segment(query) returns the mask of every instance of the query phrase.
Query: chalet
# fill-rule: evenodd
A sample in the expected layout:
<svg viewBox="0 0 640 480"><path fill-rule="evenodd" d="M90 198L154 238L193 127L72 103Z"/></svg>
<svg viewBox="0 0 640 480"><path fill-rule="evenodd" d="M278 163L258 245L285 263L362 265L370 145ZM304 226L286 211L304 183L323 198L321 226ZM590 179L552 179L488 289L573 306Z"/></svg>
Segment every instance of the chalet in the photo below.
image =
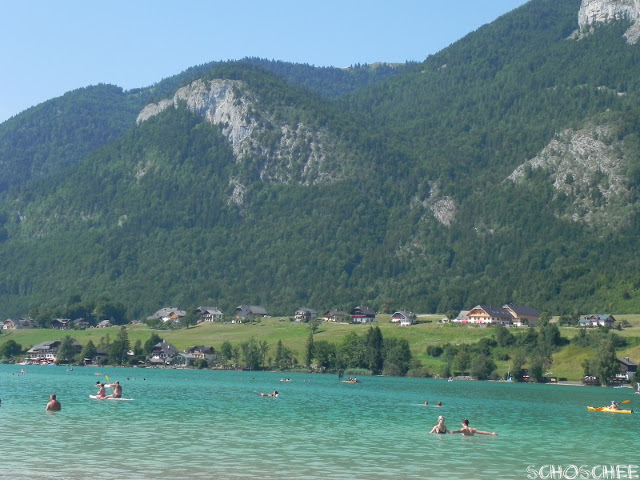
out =
<svg viewBox="0 0 640 480"><path fill-rule="evenodd" d="M407 326L412 325L416 323L417 317L413 312L405 311L398 311L394 313L391 317L391 323L397 323L401 326Z"/></svg>
<svg viewBox="0 0 640 480"><path fill-rule="evenodd" d="M147 317L147 320L159 320L165 323L171 322L175 323L179 323L181 318L183 318L186 314L186 312L175 307L166 307L159 310L152 315Z"/></svg>
<svg viewBox="0 0 640 480"><path fill-rule="evenodd" d="M90 327L91 326L90 322L83 318L79 318L70 321L69 324L72 329L86 329Z"/></svg>
<svg viewBox="0 0 640 480"><path fill-rule="evenodd" d="M240 305L235 309L234 314L235 319L249 319L255 317L267 317L268 314L265 308L261 306L249 305Z"/></svg>
<svg viewBox="0 0 640 480"><path fill-rule="evenodd" d="M173 345L167 342L162 341L153 346L149 356L148 361L153 364L169 364L173 363L176 356L177 356L178 352L177 348Z"/></svg>
<svg viewBox="0 0 640 480"><path fill-rule="evenodd" d="M30 360L35 360L41 362L47 362L51 363L56 361L58 350L62 342L61 340L57 340L53 341L47 341L36 345L30 348L27 352ZM83 348L77 340L73 339L72 344L78 354Z"/></svg>
<svg viewBox="0 0 640 480"><path fill-rule="evenodd" d="M502 307L496 307L489 305L477 305L468 312L466 316L469 323L484 324L494 324L511 325L513 318L510 312L506 309Z"/></svg>
<svg viewBox="0 0 640 480"><path fill-rule="evenodd" d="M83 361L84 365L94 364L97 365L106 363L108 355L106 350L100 348L96 348L95 354L93 358L84 358Z"/></svg>
<svg viewBox="0 0 640 480"><path fill-rule="evenodd" d="M375 322L376 312L372 309L368 307L364 306L359 306L350 311L350 315L353 323L370 323Z"/></svg>
<svg viewBox="0 0 640 480"><path fill-rule="evenodd" d="M55 330L67 330L69 327L70 319L65 319L57 318L53 320L52 321L51 328Z"/></svg>
<svg viewBox="0 0 640 480"><path fill-rule="evenodd" d="M532 308L531 307L514 305L510 303L503 306L503 307L512 317L511 323L516 326L529 326L534 327L538 325L540 316L539 312Z"/></svg>
<svg viewBox="0 0 640 480"><path fill-rule="evenodd" d="M6 330L27 329L36 328L36 323L33 319L29 318L22 318L18 319L6 319L2 327L2 328Z"/></svg>
<svg viewBox="0 0 640 480"><path fill-rule="evenodd" d="M113 325L110 320L101 320L96 326L96 328L105 328L112 327Z"/></svg>
<svg viewBox="0 0 640 480"><path fill-rule="evenodd" d="M221 322L223 317L223 312L217 307L204 307L200 306L196 311L197 316L198 315L201 322Z"/></svg>
<svg viewBox="0 0 640 480"><path fill-rule="evenodd" d="M620 365L620 372L616 377L624 377L624 380L631 382L633 378L637 372L637 364L629 359L627 356L623 358L618 358L617 360Z"/></svg>
<svg viewBox="0 0 640 480"><path fill-rule="evenodd" d="M308 323L313 320L317 318L318 315L317 312L311 309L302 307L296 310L294 316L295 321L299 322Z"/></svg>
<svg viewBox="0 0 640 480"><path fill-rule="evenodd" d="M183 353L179 353L177 359L178 363L188 366L193 364L196 360L202 359L207 361L210 366L218 362L218 355L212 346L193 346L186 349Z"/></svg>
<svg viewBox="0 0 640 480"><path fill-rule="evenodd" d="M349 317L349 313L344 311L336 310L329 310L323 314L323 319L328 322L344 322L347 317Z"/></svg>
<svg viewBox="0 0 640 480"><path fill-rule="evenodd" d="M467 316L469 312L469 310L461 310L456 317L451 320L451 322L458 323L467 323L470 321L469 320ZM448 322L448 319L444 319L442 320L447 320ZM442 322L445 323L447 322Z"/></svg>
<svg viewBox="0 0 640 480"><path fill-rule="evenodd" d="M581 316L578 322L580 327L595 327L604 326L612 329L616 320L612 315L608 314L590 314Z"/></svg>

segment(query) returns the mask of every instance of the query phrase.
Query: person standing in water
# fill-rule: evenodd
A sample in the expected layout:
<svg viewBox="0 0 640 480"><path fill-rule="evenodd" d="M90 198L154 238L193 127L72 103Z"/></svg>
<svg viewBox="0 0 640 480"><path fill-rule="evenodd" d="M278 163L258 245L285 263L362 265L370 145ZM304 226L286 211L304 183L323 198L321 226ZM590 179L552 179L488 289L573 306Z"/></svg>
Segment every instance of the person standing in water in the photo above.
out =
<svg viewBox="0 0 640 480"><path fill-rule="evenodd" d="M45 410L48 411L59 411L61 410L61 406L60 402L56 399L56 394L51 394L50 396L50 400L47 404Z"/></svg>
<svg viewBox="0 0 640 480"><path fill-rule="evenodd" d="M443 416L439 416L438 419L438 423L431 429L430 433L445 434L449 432L446 426L445 425L445 419Z"/></svg>

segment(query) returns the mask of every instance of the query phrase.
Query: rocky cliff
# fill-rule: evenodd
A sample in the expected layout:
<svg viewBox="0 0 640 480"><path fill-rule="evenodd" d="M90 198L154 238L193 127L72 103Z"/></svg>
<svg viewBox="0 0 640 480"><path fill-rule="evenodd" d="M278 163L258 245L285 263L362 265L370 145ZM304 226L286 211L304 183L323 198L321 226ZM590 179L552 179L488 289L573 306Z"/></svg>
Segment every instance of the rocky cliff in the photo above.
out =
<svg viewBox="0 0 640 480"><path fill-rule="evenodd" d="M587 33L597 25L620 20L630 21L632 24L625 34L626 39L630 43L636 43L640 38L640 0L583 0L579 11L578 20L581 33Z"/></svg>
<svg viewBox="0 0 640 480"><path fill-rule="evenodd" d="M338 148L339 140L327 129L310 127L297 120L293 107L273 104L267 112L261 105L260 100L241 80L216 79L211 81L197 80L177 90L174 96L146 106L137 117L138 126L171 107L177 108L182 104L211 124L219 126L232 147L237 162L245 166L249 176L265 181L279 183L299 183L305 185L331 183L341 177L338 150L344 151L344 147ZM241 204L245 187L243 178L233 178L230 182L230 202Z"/></svg>
<svg viewBox="0 0 640 480"><path fill-rule="evenodd" d="M598 125L590 124L579 130L568 129L559 133L540 153L517 168L508 178L515 182L524 182L531 172L539 169L545 172L554 187L556 199L560 194L569 200L567 210L560 215L572 220L602 227L617 228L623 223L625 216L625 207L628 203L629 191L624 173L626 166L623 153L625 149L616 132L608 125Z"/></svg>

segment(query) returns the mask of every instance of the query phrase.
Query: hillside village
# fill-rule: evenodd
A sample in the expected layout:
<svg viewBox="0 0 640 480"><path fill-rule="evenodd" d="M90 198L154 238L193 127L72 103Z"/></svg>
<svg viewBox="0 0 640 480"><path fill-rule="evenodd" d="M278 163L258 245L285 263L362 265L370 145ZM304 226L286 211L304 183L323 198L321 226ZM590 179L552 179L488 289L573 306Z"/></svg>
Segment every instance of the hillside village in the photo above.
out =
<svg viewBox="0 0 640 480"><path fill-rule="evenodd" d="M508 303L499 307L486 304L479 304L469 310L462 310L456 317L444 318L440 322L486 325L501 325L507 327L535 327L539 325L541 315L535 308ZM378 312L369 307L360 305L348 311L335 309L327 310L320 314L314 309L302 307L294 311L291 317L292 321L306 323L317 320L332 322L367 324L375 322ZM226 314L217 306L200 306L193 311L194 323L211 322L223 322L239 324L270 316L266 308L260 305L243 304L238 306L232 313ZM58 330L94 328L103 328L118 325L113 319L94 320L86 318L53 318L48 327ZM175 307L165 307L146 317L142 323L179 326L184 325L188 315L188 311ZM616 320L611 314L586 314L579 318L578 325L584 327L595 327L602 326L613 328ZM402 327L408 327L419 322L418 315L409 310L397 310L390 316L390 321ZM16 319L8 319L3 322L2 329L9 330L35 328L44 328L30 317Z"/></svg>
<svg viewBox="0 0 640 480"><path fill-rule="evenodd" d="M165 307L146 317L144 321L135 321L130 324L145 324L153 328L165 328L172 329L207 323L252 324L270 316L266 308L261 305L240 305L229 315L225 315L221 308L202 306L190 312L174 307ZM181 351L169 342L161 340L151 347L143 357L128 350L129 363L134 362L140 366L182 368L186 367L209 368L227 368L230 354L223 354L210 345L194 345ZM532 307L509 304L499 306L480 304L468 310L463 310L456 316L444 317L438 322L482 327L491 326L531 329L539 327L542 315ZM311 308L303 307L296 310L288 320L295 323L310 323L325 322L347 324L374 324L380 320L377 311L365 306L358 306L348 311L333 309L320 314ZM58 353L63 341L55 340L43 342L28 349L22 364L52 364L58 362ZM51 330L78 330L94 328L105 328L118 326L108 319L93 323L86 319L68 319L56 318L51 321ZM575 326L585 329L604 329L611 330L620 325L612 314L588 314L580 317ZM620 369L606 384L633 385L637 364L628 357L616 359ZM417 314L406 310L399 310L384 316L385 320L399 327L406 328L422 323ZM40 328L32 318L7 319L2 326L2 330L14 330ZM109 354L106 349L96 349L89 358L83 358L83 365L100 365L110 363ZM582 380L585 385L599 385L600 381L596 376L588 375ZM83 350L83 345L73 339L72 346L76 359ZM518 377L519 381L529 381L528 371L524 369ZM246 368L246 365L234 363L233 368ZM557 381L556 377L548 377L545 381ZM236 353L236 363L239 357Z"/></svg>

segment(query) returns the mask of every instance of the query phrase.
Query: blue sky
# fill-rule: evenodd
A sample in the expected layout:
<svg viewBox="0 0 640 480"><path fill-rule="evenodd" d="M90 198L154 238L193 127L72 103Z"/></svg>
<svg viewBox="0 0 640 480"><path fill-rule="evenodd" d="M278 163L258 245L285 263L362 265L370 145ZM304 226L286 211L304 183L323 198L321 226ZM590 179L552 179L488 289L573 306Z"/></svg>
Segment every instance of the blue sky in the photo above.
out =
<svg viewBox="0 0 640 480"><path fill-rule="evenodd" d="M344 67L358 63L420 61L487 23L524 4L527 0L242 0L234 2L226 0L0 0L0 122L32 106L78 88L101 83L115 84L126 89L145 87L178 73L192 66L214 61L256 57L322 66Z"/></svg>

